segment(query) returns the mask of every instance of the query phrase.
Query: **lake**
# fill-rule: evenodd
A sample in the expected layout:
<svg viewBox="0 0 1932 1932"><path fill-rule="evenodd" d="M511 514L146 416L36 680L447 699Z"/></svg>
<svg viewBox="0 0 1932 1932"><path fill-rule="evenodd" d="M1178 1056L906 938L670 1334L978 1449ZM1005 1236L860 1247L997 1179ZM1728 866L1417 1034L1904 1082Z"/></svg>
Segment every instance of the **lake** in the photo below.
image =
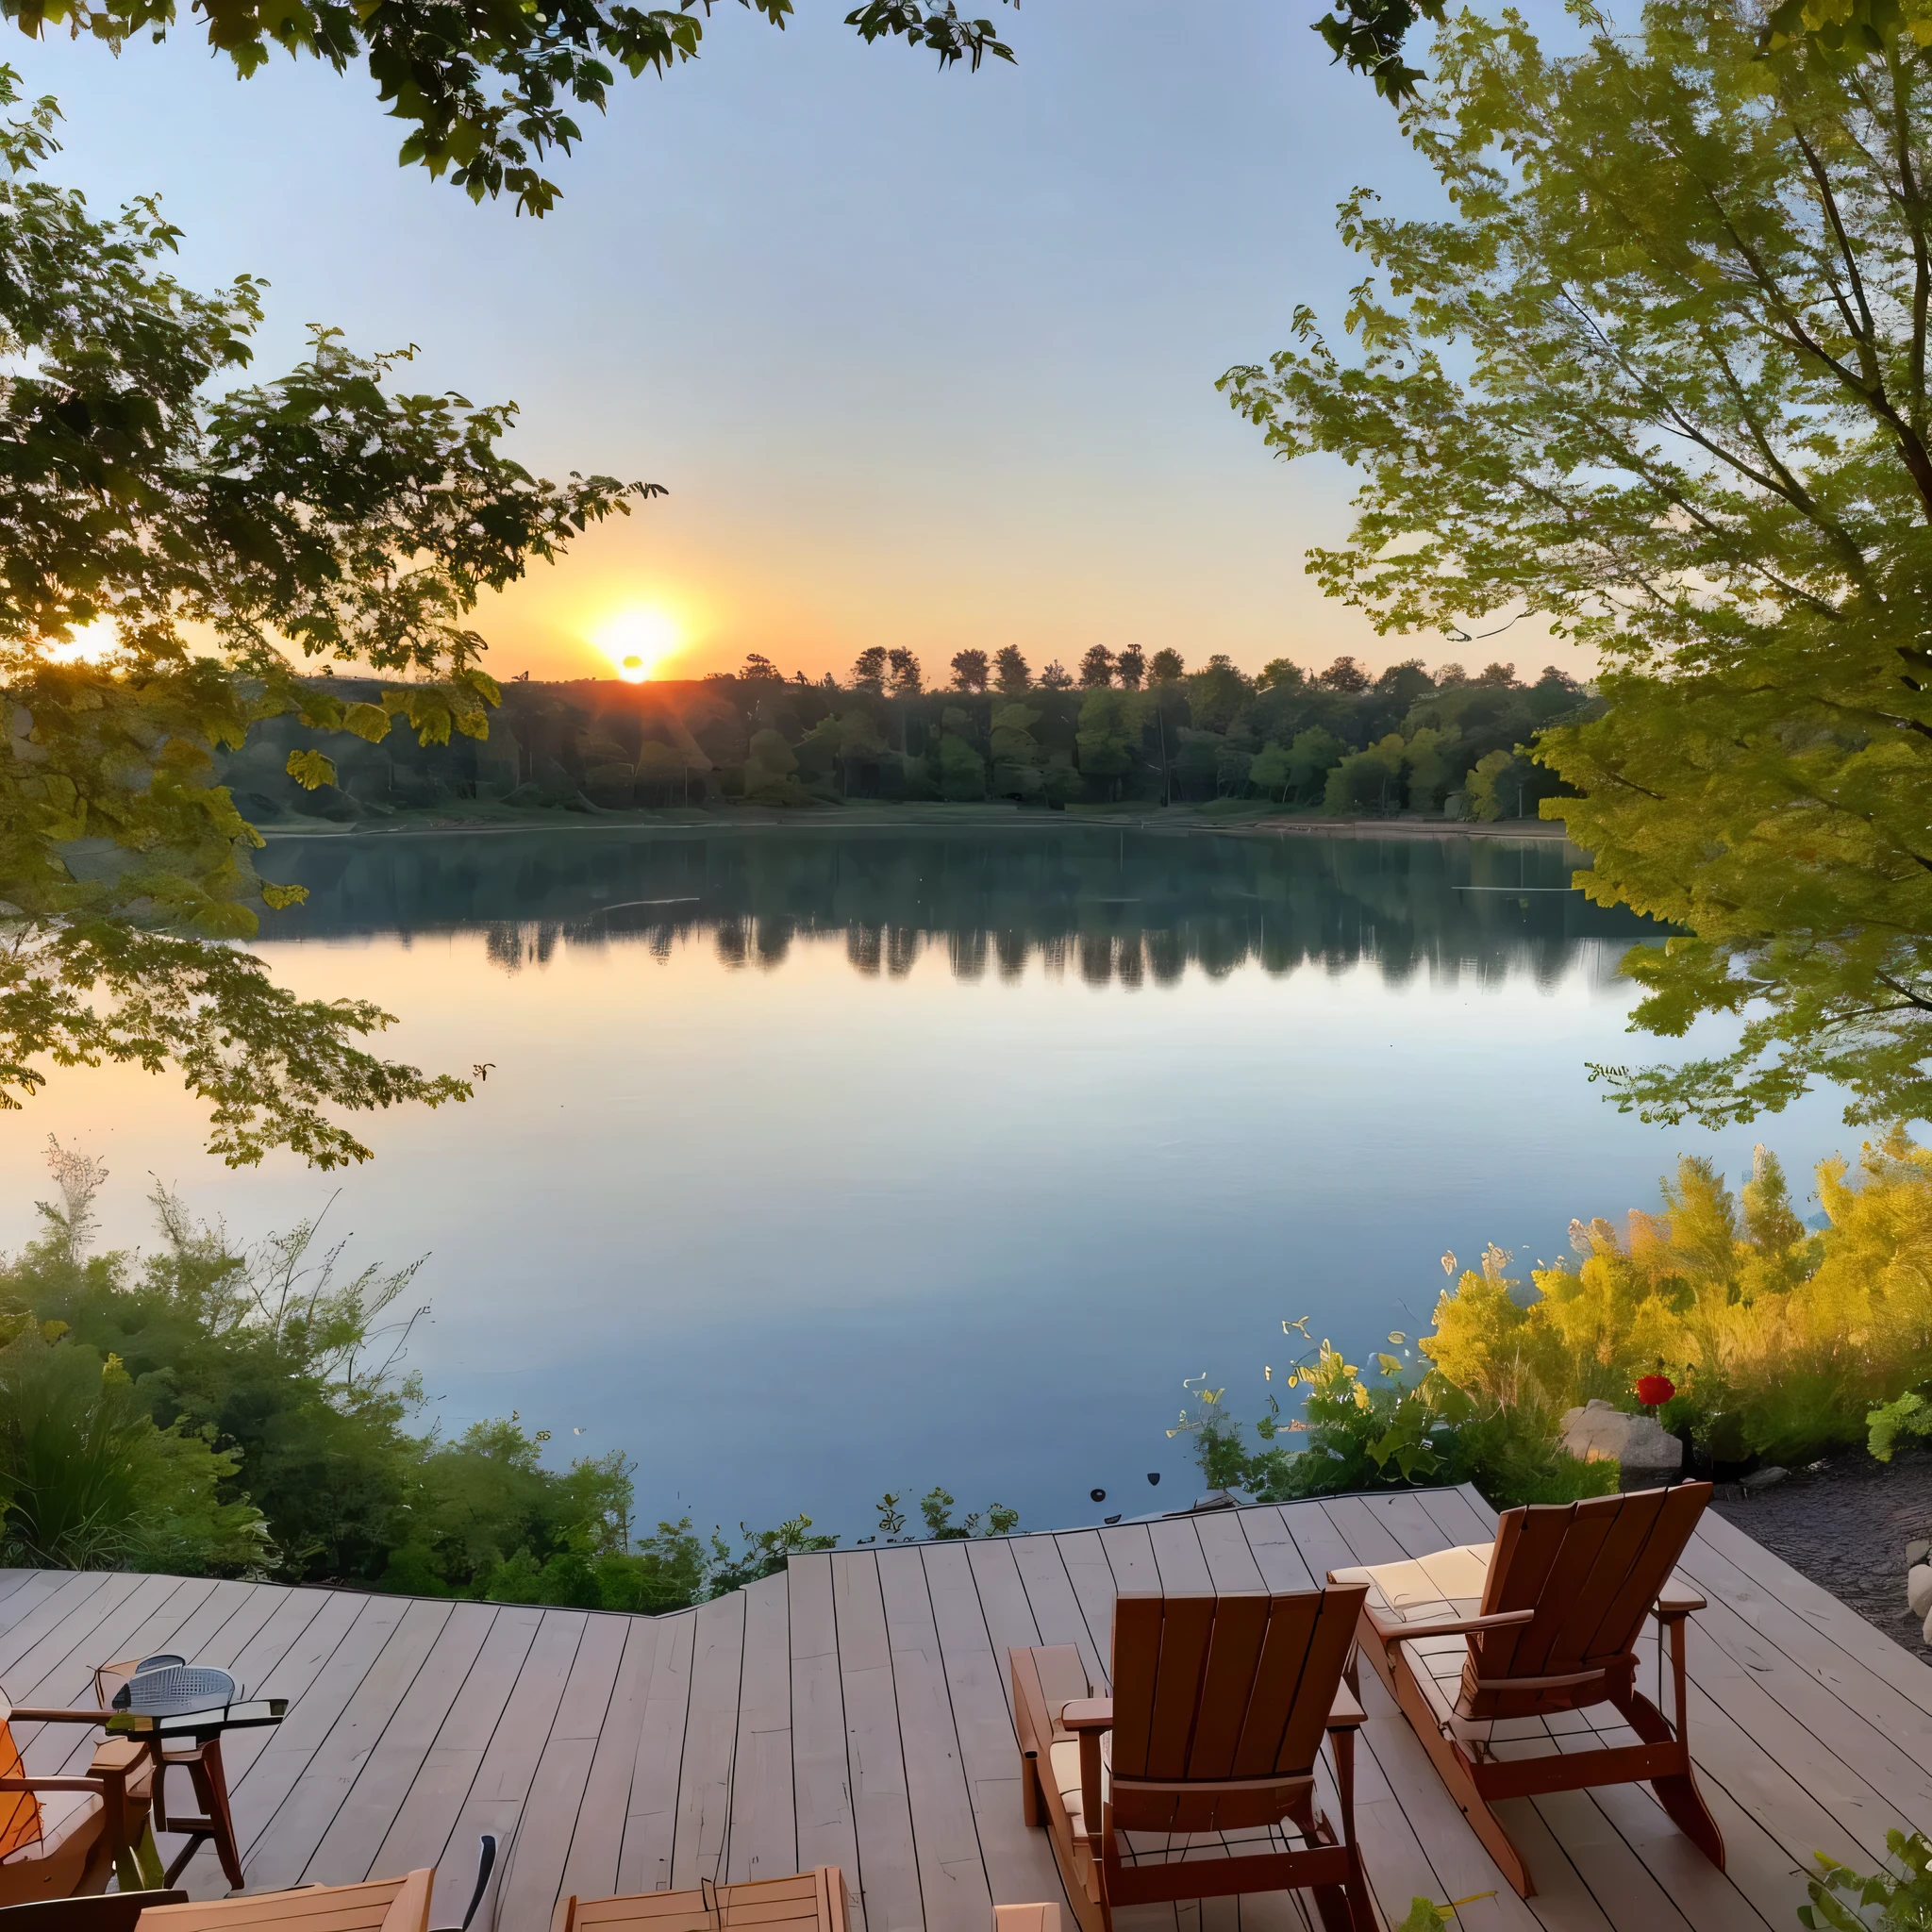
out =
<svg viewBox="0 0 1932 1932"><path fill-rule="evenodd" d="M1040 815L997 822L361 834L273 841L264 870L309 886L308 908L272 918L258 950L302 992L371 996L404 1017L391 1049L429 1068L490 1071L470 1106L381 1117L362 1130L377 1159L340 1179L279 1159L237 1177L201 1153L197 1116L170 1086L125 1070L65 1074L8 1131L3 1239L27 1235L46 1132L107 1157L106 1234L124 1245L147 1238L142 1195L158 1174L246 1239L324 1208L352 1263L427 1255L412 1297L433 1309L410 1344L443 1427L515 1408L565 1456L622 1446L638 1458L641 1509L756 1527L802 1509L847 1537L873 1532L872 1497L945 1485L968 1509L1004 1501L1035 1528L1187 1504L1200 1487L1169 1426L1203 1371L1249 1417L1291 1351L1285 1318L1360 1354L1427 1326L1447 1250L1471 1260L1492 1240L1529 1263L1563 1251L1569 1219L1649 1206L1678 1151L1710 1152L1735 1179L1761 1137L1784 1155L1800 1196L1819 1156L1857 1146L1829 1095L1726 1135L1647 1127L1619 1115L1585 1080L1585 1061L1642 1058L1618 961L1656 931L1564 889L1576 856L1551 842L1406 837L1241 837L1120 830Z"/></svg>

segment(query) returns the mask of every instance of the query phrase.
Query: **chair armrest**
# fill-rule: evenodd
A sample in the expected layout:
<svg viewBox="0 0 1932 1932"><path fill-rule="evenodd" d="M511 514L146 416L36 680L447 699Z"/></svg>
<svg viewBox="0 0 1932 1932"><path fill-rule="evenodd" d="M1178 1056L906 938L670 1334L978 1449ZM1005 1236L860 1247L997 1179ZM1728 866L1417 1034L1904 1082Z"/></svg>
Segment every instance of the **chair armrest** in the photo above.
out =
<svg viewBox="0 0 1932 1932"><path fill-rule="evenodd" d="M98 1796L102 1793L104 1780L97 1776L27 1774L14 1777L0 1777L0 1792L74 1791L90 1793Z"/></svg>
<svg viewBox="0 0 1932 1932"><path fill-rule="evenodd" d="M1376 1633L1386 1646L1429 1637L1462 1634L1477 1634L1489 1630L1521 1626L1533 1621L1536 1611L1532 1608L1465 1618L1441 1619L1397 1626L1375 1624Z"/></svg>
<svg viewBox="0 0 1932 1932"><path fill-rule="evenodd" d="M10 1708L10 1721L25 1723L82 1723L104 1726L115 1713L105 1708L29 1707L17 1706Z"/></svg>
<svg viewBox="0 0 1932 1932"><path fill-rule="evenodd" d="M1330 1730L1357 1728L1366 1723L1366 1712L1345 1682L1339 1682L1326 1722L1326 1728Z"/></svg>
<svg viewBox="0 0 1932 1932"><path fill-rule="evenodd" d="M1063 1729L1076 1734L1085 1731L1109 1730L1113 1724L1112 1701L1108 1698L1071 1700L1063 1706L1060 1714L1060 1724Z"/></svg>
<svg viewBox="0 0 1932 1932"><path fill-rule="evenodd" d="M1660 1622L1683 1617L1708 1607L1707 1599L1693 1591L1673 1581L1660 1592L1652 1612Z"/></svg>

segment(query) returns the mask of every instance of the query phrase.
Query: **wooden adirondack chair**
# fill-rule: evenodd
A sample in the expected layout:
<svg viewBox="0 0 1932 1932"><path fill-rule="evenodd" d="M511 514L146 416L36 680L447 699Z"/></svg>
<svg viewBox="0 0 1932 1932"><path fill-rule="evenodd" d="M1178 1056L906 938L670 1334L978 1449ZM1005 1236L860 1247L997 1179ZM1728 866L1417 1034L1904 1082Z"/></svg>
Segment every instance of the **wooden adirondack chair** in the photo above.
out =
<svg viewBox="0 0 1932 1932"><path fill-rule="evenodd" d="M75 1775L39 1775L26 1773L11 1730L11 1723L84 1724L101 1729L108 1714L99 1710L14 1707L0 1694L0 1907L103 1892L119 1861L132 1876L132 1854L146 1826L151 1774L144 1746L128 1740L103 1738L85 1773Z"/></svg>
<svg viewBox="0 0 1932 1932"><path fill-rule="evenodd" d="M800 1874L721 1886L706 1883L695 1889L581 1900L573 1894L559 1900L553 1916L552 1932L849 1932L849 1901L843 1873L838 1866L823 1866Z"/></svg>
<svg viewBox="0 0 1932 1932"><path fill-rule="evenodd" d="M1521 1896L1534 1891L1530 1871L1490 1806L1495 1800L1648 1779L1668 1815L1720 1870L1725 1864L1723 1839L1696 1786L1686 1736L1686 1622L1706 1601L1671 1576L1712 1491L1703 1482L1503 1513L1494 1544L1470 1545L1408 1561L1329 1572L1331 1581L1366 1587L1359 1623L1360 1648L1399 1704L1478 1836ZM1674 1725L1637 1687L1637 1643L1647 1615L1656 1615L1667 1643L1674 1684ZM1605 1719L1585 1715L1607 1705Z"/></svg>
<svg viewBox="0 0 1932 1932"><path fill-rule="evenodd" d="M136 1932L427 1932L434 1870L423 1867L400 1878L338 1886L322 1886L147 1907L137 1922Z"/></svg>
<svg viewBox="0 0 1932 1932"><path fill-rule="evenodd" d="M1353 1825L1353 1737L1364 1715L1341 1678L1366 1589L1361 1584L1290 1594L1124 1595L1115 1600L1111 1699L1092 1697L1074 1647L1055 1646L1010 1651L1026 1823L1047 1825L1063 1881L1083 1932L1110 1932L1114 1907L1299 1888L1312 1889L1327 1932L1377 1932ZM1329 1740L1341 1836L1316 1807L1315 1768L1324 1736Z"/></svg>

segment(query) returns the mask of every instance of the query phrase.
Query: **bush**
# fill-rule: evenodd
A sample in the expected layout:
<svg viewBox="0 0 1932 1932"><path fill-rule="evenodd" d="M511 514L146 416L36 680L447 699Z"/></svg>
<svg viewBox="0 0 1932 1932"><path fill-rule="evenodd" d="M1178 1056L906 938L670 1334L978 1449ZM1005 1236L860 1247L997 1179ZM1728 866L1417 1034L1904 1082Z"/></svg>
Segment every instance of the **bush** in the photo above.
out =
<svg viewBox="0 0 1932 1932"><path fill-rule="evenodd" d="M1202 1391L1204 1414L1168 1433L1194 1433L1197 1462L1210 1487L1241 1489L1271 1502L1353 1491L1470 1482L1497 1508L1527 1503L1568 1502L1615 1490L1618 1471L1612 1463L1579 1461L1559 1447L1554 1416L1543 1407L1471 1395L1433 1369L1418 1375L1397 1356L1379 1354L1374 1386L1324 1340L1314 1359L1289 1372L1287 1387L1306 1386L1305 1418L1284 1423L1275 1397L1256 1428L1263 1446L1248 1448L1240 1424L1219 1407L1223 1391ZM1306 1445L1291 1449L1280 1438L1306 1435Z"/></svg>
<svg viewBox="0 0 1932 1932"><path fill-rule="evenodd" d="M1604 1220L1571 1224L1577 1262L1533 1271L1534 1293L1524 1302L1497 1249L1441 1298L1423 1349L1450 1381L1489 1398L1560 1408L1599 1396L1633 1407L1636 1378L1662 1368L1679 1390L1660 1418L1722 1463L1761 1458L1796 1465L1831 1447L1868 1441L1882 1455L1901 1434L1924 1433L1914 1392L1932 1382L1932 1158L1898 1131L1863 1150L1859 1186L1836 1158L1816 1170L1829 1224L1816 1232L1799 1223L1778 1162L1760 1147L1749 1181L1735 1197L1706 1159L1684 1158L1658 1215L1633 1211L1623 1234Z"/></svg>

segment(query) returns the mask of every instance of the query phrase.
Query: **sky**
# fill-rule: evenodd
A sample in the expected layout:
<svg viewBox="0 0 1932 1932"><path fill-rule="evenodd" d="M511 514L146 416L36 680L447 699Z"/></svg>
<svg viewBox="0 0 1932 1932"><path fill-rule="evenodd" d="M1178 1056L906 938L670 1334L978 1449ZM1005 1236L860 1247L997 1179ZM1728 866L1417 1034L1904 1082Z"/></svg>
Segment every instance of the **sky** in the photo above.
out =
<svg viewBox="0 0 1932 1932"><path fill-rule="evenodd" d="M1263 662L1507 658L1590 668L1525 625L1490 647L1377 636L1361 614L1323 598L1302 569L1305 550L1344 536L1351 483L1338 461L1276 462L1212 386L1230 364L1266 359L1305 301L1334 326L1365 264L1333 236L1333 206L1357 182L1374 185L1392 207L1431 208L1430 185L1384 105L1307 31L1319 1L1230 0L1183 11L1150 0L1034 0L1003 22L1019 62L945 73L898 42L866 48L841 22L847 0L804 0L787 32L726 3L714 13L699 62L618 87L575 155L552 158L563 203L540 223L395 165L402 126L382 114L368 78L282 58L244 84L189 31L113 56L92 42L11 42L27 89L60 97L65 150L45 172L103 206L155 191L184 233L180 272L204 286L250 270L272 283L258 373L286 367L309 323L340 325L361 350L419 346L408 385L522 406L510 453L539 473L602 472L670 490L477 610L496 675L601 675L643 639L659 675L698 675L762 651L787 674L843 672L867 645L910 646L936 680L956 650L1017 643L1037 667L1101 642Z"/></svg>

